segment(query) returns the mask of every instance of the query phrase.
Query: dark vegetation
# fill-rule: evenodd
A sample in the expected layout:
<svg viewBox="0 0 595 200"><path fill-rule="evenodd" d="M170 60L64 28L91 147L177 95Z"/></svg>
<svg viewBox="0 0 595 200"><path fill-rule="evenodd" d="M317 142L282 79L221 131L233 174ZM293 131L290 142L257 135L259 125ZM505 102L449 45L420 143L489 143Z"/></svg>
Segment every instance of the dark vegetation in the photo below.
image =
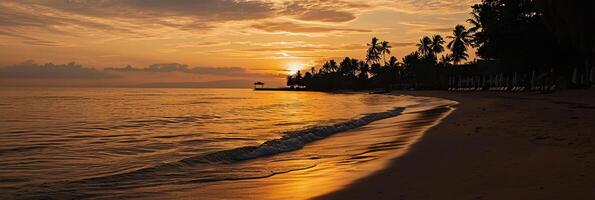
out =
<svg viewBox="0 0 595 200"><path fill-rule="evenodd" d="M347 57L341 61L329 60L318 69L312 68L305 72L300 71L287 78L287 86L309 90L419 89L448 89L464 87L472 87L476 90L484 90L495 86L508 90L519 87L530 89L550 89L554 86L566 88L588 87L594 80L595 55L593 26L595 22L593 1L577 1L569 3L553 0L484 0L480 3L472 6L473 10L468 20L469 26L457 25L453 30L452 34L444 38L439 35L422 37L417 45L418 50L407 55L400 60L391 55L391 44L374 37L368 45L365 61ZM477 59L469 62L469 48L476 49Z"/></svg>

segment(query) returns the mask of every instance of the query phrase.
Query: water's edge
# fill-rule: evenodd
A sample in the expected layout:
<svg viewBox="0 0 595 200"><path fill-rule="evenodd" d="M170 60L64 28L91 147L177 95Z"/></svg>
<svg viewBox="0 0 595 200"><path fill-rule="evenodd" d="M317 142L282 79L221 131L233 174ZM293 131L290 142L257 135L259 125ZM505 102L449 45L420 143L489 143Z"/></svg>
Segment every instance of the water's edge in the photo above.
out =
<svg viewBox="0 0 595 200"><path fill-rule="evenodd" d="M90 198L103 196L100 191L126 190L132 188L144 188L157 187L164 184L173 185L215 182L267 178L281 174L310 169L316 167L316 165L284 171L271 172L271 174L230 178L226 177L206 177L196 178L191 175L201 172L196 168L209 167L216 165L228 165L244 161L276 155L282 153L296 151L313 142L322 140L338 133L344 132L368 125L370 123L402 115L407 109L409 113L421 112L432 110L442 110L439 118L431 121L432 125L420 132L421 136L430 128L439 123L453 111L457 102L446 105L425 105L426 101L417 105L424 105L426 109L419 112L419 108L397 107L387 111L367 114L355 119L330 125L312 127L284 133L281 138L270 140L256 146L247 146L189 157L173 162L159 164L127 172L77 180L54 182L32 185L19 189L15 198L45 198L54 196L72 198ZM410 142L415 143L419 139L415 139Z"/></svg>
<svg viewBox="0 0 595 200"><path fill-rule="evenodd" d="M266 177L266 179L233 183L231 188L252 188L255 182L265 185L274 184L281 184L277 186L265 186L255 190L233 191L229 193L225 186L221 185L212 187L202 188L198 191L190 187L189 192L173 193L182 199L191 199L197 195L215 199L311 199L340 190L347 187L351 184L381 171L389 167L392 160L396 159L408 153L416 143L422 139L429 130L441 123L456 110L456 106L459 102L447 99L428 97L424 97L424 103L418 104L395 116L380 120L364 127L347 131L328 139L327 144L339 141L347 141L336 139L349 135L365 136L373 133L379 129L385 132L397 133L398 137L394 140L388 140L372 146L366 152L350 155L355 159L368 157L376 152L385 152L381 158L372 159L374 162L367 162L362 166L354 168L329 169L328 165L311 166L285 173L281 173ZM298 151L313 151L321 144L318 143ZM275 191L261 194L257 191ZM357 140L347 140L348 143Z"/></svg>

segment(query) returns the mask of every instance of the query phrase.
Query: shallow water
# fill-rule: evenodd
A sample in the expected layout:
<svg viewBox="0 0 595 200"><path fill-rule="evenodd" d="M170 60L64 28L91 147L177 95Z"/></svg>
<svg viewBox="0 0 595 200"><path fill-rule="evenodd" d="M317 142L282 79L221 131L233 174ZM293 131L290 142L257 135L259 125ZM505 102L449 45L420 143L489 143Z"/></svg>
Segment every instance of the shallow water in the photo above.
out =
<svg viewBox="0 0 595 200"><path fill-rule="evenodd" d="M269 194L262 190L292 191L303 186L303 180L313 181L321 177L333 177L357 168L364 169L368 161L380 160L413 142L420 133L448 111L444 106L452 103L434 99L403 96L358 94L338 94L311 92L258 92L242 89L118 89L2 88L0 96L0 113L5 113L0 122L0 192L9 197L24 198L122 198L126 197L147 198L192 198L196 195L206 198L271 198L288 196ZM325 180L325 188L339 187L346 182ZM371 170L356 170L360 175ZM298 199L305 196L294 196Z"/></svg>

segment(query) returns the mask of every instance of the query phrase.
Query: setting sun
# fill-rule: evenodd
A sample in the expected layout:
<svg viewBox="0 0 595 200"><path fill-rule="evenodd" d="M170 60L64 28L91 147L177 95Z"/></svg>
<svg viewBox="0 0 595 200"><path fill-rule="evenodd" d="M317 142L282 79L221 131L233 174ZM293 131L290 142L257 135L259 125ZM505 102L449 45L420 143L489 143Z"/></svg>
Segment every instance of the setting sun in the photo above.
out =
<svg viewBox="0 0 595 200"><path fill-rule="evenodd" d="M303 69L305 65L305 64L298 62L292 62L288 64L287 63L287 67L286 65L288 75L296 74L297 72L298 71Z"/></svg>
<svg viewBox="0 0 595 200"><path fill-rule="evenodd" d="M545 0L123 0L0 0L0 113L5 113L0 119L0 199L148 199L258 200L461 199L595 199L595 114L595 0L575 1Z"/></svg>

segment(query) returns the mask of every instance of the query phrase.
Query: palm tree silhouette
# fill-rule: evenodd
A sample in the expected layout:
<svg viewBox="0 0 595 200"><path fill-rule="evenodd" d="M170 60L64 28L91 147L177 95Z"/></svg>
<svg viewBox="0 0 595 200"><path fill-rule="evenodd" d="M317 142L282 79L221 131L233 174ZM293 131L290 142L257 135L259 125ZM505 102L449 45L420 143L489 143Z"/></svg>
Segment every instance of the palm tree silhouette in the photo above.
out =
<svg viewBox="0 0 595 200"><path fill-rule="evenodd" d="M431 38L427 36L426 36L422 38L416 46L418 47L418 51L424 56L427 57L432 54L432 43L433 43Z"/></svg>
<svg viewBox="0 0 595 200"><path fill-rule="evenodd" d="M362 61L359 61L358 64L358 68L359 72L358 76L362 79L364 80L368 78L369 70L370 72L369 66L366 62Z"/></svg>
<svg viewBox="0 0 595 200"><path fill-rule="evenodd" d="M355 59L352 59L348 57L345 57L343 61L339 64L339 72L344 76L349 76L354 75L355 71L357 67L357 60ZM353 61L355 60L355 64L352 63L354 63Z"/></svg>
<svg viewBox="0 0 595 200"><path fill-rule="evenodd" d="M443 44L445 43L444 39L439 35L434 35L432 38L432 42L430 48L431 46L432 52L435 56L438 54L442 53L444 50Z"/></svg>
<svg viewBox="0 0 595 200"><path fill-rule="evenodd" d="M474 26L470 28L469 28L468 32L473 33L478 32L482 27L480 19L480 17L477 13L473 12L471 13L472 17L472 18L465 20L472 25Z"/></svg>
<svg viewBox="0 0 595 200"><path fill-rule="evenodd" d="M449 63L452 62L453 58L452 60L452 55L448 54L444 55L442 55L440 59L440 63L444 66L448 66Z"/></svg>
<svg viewBox="0 0 595 200"><path fill-rule="evenodd" d="M381 41L380 48L380 52L382 55L384 63L386 63L386 54L390 55L391 53L390 48L392 48L392 47L388 41L383 41L382 43Z"/></svg>
<svg viewBox="0 0 595 200"><path fill-rule="evenodd" d="M350 61L351 64L350 64L352 68L351 70L353 70L349 73L354 76L355 76L355 73L356 75L358 69L359 69L358 65L360 61L357 59L352 58Z"/></svg>
<svg viewBox="0 0 595 200"><path fill-rule="evenodd" d="M366 61L369 62L378 63L378 61L380 58L380 54L382 46L378 43L378 38L374 37L373 36L371 43L367 44L368 48L369 46L366 57Z"/></svg>
<svg viewBox="0 0 595 200"><path fill-rule="evenodd" d="M483 32L483 26L481 20L481 18L479 14L475 12L471 12L472 18L465 20L473 26L468 30L469 34L473 37L471 41L471 45L475 47L480 47L482 42L484 33Z"/></svg>
<svg viewBox="0 0 595 200"><path fill-rule="evenodd" d="M467 60L468 56L467 51L467 47L471 42L472 38L469 34L469 33L464 26L459 24L460 25L457 25L453 31L453 36L449 36L446 38L452 39L447 46L452 52L452 57L455 65L457 65L463 60Z"/></svg>
<svg viewBox="0 0 595 200"><path fill-rule="evenodd" d="M392 56L387 64L386 67L391 68L397 68L398 64L398 59L394 56Z"/></svg>
<svg viewBox="0 0 595 200"><path fill-rule="evenodd" d="M399 75L399 64L397 59L395 56L391 56L391 57L387 63L386 61L386 64L383 70L382 70L384 75L382 79L384 87L390 88L392 84L396 83L398 79Z"/></svg>
<svg viewBox="0 0 595 200"><path fill-rule="evenodd" d="M337 72L339 68L336 62L336 61L331 59L331 60L326 63L325 62L325 66L324 64L323 67L327 73L332 73Z"/></svg>

